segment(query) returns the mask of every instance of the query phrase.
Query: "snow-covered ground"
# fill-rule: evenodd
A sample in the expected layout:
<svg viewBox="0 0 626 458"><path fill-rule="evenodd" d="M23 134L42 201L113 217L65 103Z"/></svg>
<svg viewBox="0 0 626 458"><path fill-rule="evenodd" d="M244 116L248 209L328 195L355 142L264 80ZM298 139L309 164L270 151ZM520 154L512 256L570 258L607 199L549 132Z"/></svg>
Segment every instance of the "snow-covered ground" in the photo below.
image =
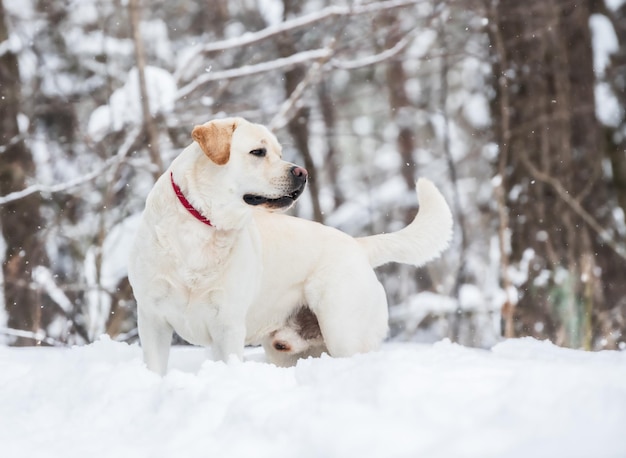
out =
<svg viewBox="0 0 626 458"><path fill-rule="evenodd" d="M301 361L295 368L281 369L265 363L259 350L249 350L247 362L227 364L205 361L202 348L174 347L169 372L163 379L147 371L142 363L140 348L103 339L92 345L69 349L0 347L0 456L9 458L190 457L295 457L481 457L570 457L626 457L626 352L588 353L565 349L531 339L511 340L498 344L489 351L465 348L445 341L433 345L411 344L389 344L380 352L343 359L324 358Z"/></svg>

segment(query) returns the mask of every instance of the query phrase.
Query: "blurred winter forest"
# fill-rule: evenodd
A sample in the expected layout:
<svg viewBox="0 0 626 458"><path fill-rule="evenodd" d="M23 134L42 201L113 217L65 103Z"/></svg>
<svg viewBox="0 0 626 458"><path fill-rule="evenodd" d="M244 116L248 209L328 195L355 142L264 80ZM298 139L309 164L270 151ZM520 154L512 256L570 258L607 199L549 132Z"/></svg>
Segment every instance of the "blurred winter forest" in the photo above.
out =
<svg viewBox="0 0 626 458"><path fill-rule="evenodd" d="M283 144L286 159L307 167L311 178L308 191L292 213L329 224L356 236L400 229L418 211L414 188L417 177L429 177L444 191L455 216L455 237L445 256L421 269L393 264L377 270L389 296L392 339L428 342L446 337L466 345L489 346L502 337L533 335L565 346L588 349L623 348L626 341L626 115L626 7L621 0L142 0L0 0L0 207L2 275L0 342L13 345L65 345L89 343L105 332L117 340L136 341L135 304L126 276L126 258L137 219L153 182L188 143L193 126L221 116L236 115L271 126Z"/></svg>

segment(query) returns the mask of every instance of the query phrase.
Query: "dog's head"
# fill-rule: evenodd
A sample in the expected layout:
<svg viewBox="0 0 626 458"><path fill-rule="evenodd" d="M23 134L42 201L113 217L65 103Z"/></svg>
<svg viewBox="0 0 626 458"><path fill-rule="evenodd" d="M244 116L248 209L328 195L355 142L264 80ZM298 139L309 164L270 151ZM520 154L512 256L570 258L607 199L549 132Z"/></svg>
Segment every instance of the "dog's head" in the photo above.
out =
<svg viewBox="0 0 626 458"><path fill-rule="evenodd" d="M259 206L273 210L290 208L303 192L307 181L307 171L303 168L282 160L282 149L275 136L264 126L251 123L241 118L227 118L212 121L195 127L192 132L192 136L207 157L214 163L221 167L228 176L228 182L241 196L242 201L251 206Z"/></svg>

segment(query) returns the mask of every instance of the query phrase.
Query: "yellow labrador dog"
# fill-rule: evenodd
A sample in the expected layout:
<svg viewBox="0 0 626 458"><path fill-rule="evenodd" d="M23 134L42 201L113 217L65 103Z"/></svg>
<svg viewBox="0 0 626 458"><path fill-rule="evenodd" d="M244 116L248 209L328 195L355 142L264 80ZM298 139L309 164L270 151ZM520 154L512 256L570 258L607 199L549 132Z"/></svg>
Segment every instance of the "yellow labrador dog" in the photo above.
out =
<svg viewBox="0 0 626 458"><path fill-rule="evenodd" d="M173 330L192 344L210 346L216 359L227 360L232 356L241 359L245 344L265 344L269 361L282 365L294 364L297 358L326 351L333 356L348 356L377 349L388 332L387 298L372 268L390 262L398 262L421 265L438 256L447 246L452 231L452 217L445 200L433 184L423 178L417 185L420 208L418 215L409 226L397 232L355 239L333 228L275 212L290 207L303 192L307 179L307 170L282 160L280 143L268 129L240 118L213 120L192 130L193 142L172 163L150 192L130 257L129 276L137 302L139 334L147 367L160 374L166 371ZM303 305L314 318L318 331L297 350L274 345L276 333L288 331Z"/></svg>

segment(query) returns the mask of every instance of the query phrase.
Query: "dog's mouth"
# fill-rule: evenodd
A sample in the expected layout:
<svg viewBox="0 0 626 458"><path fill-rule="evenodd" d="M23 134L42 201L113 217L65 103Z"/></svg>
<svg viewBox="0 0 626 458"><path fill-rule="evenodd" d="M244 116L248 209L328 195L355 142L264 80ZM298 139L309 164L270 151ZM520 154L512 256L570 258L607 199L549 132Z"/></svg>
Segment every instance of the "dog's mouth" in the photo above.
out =
<svg viewBox="0 0 626 458"><path fill-rule="evenodd" d="M257 206L261 205L270 208L279 209L291 206L302 194L306 185L304 183L294 191L278 198L270 198L260 195L250 194L246 194L242 197L245 203L252 206Z"/></svg>

